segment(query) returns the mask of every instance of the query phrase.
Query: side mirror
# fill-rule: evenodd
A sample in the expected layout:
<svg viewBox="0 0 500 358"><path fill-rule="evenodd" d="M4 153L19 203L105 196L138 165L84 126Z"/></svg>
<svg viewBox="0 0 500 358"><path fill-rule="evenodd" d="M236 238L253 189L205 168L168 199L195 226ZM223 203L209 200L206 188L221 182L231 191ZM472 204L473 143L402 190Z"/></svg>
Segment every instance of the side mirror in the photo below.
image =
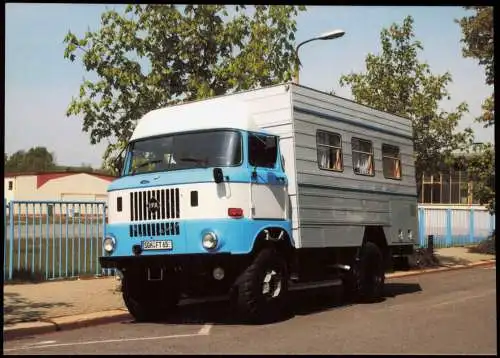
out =
<svg viewBox="0 0 500 358"><path fill-rule="evenodd" d="M118 172L118 176L121 176L122 171L124 166L125 157L124 153L126 149L127 148L123 148L114 160L113 165L114 163L115 168Z"/></svg>
<svg viewBox="0 0 500 358"><path fill-rule="evenodd" d="M115 163L115 167L117 170L118 171L118 175L120 175L123 169L124 160L123 157L119 156L121 157L116 158Z"/></svg>
<svg viewBox="0 0 500 358"><path fill-rule="evenodd" d="M223 172L221 168L214 168L213 171L213 176L215 183L217 183L218 184L223 182L224 180Z"/></svg>

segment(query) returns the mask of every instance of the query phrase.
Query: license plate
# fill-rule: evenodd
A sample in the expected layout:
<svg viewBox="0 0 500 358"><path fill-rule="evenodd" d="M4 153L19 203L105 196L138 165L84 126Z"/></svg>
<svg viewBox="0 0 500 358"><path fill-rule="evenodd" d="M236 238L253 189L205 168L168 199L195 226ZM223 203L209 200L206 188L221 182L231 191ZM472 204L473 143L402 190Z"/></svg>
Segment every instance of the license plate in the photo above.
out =
<svg viewBox="0 0 500 358"><path fill-rule="evenodd" d="M173 245L172 240L152 240L148 241L143 241L141 242L143 251L144 250L171 250L173 249Z"/></svg>

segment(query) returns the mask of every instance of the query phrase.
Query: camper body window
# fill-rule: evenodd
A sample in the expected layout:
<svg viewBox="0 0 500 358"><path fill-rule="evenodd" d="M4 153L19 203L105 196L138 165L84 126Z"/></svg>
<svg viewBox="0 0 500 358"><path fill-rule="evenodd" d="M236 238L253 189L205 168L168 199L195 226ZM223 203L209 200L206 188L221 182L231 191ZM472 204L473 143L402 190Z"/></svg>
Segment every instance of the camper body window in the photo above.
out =
<svg viewBox="0 0 500 358"><path fill-rule="evenodd" d="M320 169L335 171L343 171L343 166L342 143L341 137L339 134L322 131L317 131L316 142L317 140L317 156L318 164Z"/></svg>
<svg viewBox="0 0 500 358"><path fill-rule="evenodd" d="M360 138L352 138L351 142L353 166L354 173L360 175L374 176L375 172L374 164L373 151L373 146L371 141L359 139Z"/></svg>
<svg viewBox="0 0 500 358"><path fill-rule="evenodd" d="M393 179L397 180L401 180L401 165L400 152L399 147L394 146L386 144L382 144L383 173L385 178Z"/></svg>

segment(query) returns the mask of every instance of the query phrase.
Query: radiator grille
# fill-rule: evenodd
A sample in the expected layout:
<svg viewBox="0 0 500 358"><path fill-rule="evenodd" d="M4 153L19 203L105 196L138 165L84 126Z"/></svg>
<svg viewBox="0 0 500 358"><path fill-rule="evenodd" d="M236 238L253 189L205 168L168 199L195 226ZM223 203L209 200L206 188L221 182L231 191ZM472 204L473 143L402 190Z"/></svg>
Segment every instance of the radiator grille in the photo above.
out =
<svg viewBox="0 0 500 358"><path fill-rule="evenodd" d="M179 222L159 222L157 223L144 223L134 224L130 225L130 237L158 236L172 236L180 234Z"/></svg>
<svg viewBox="0 0 500 358"><path fill-rule="evenodd" d="M157 189L134 192L130 193L131 221L160 220L161 219L176 219L180 217L179 190L178 188L173 188L171 189Z"/></svg>

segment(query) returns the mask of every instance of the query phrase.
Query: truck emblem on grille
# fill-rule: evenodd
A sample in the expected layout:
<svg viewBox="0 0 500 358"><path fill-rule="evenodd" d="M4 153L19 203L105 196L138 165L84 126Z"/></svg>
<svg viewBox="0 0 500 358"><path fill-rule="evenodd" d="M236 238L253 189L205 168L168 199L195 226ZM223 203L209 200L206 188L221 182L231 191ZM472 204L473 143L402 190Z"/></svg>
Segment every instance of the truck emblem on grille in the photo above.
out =
<svg viewBox="0 0 500 358"><path fill-rule="evenodd" d="M148 208L150 213L154 213L159 211L159 203L153 196L149 201L147 205Z"/></svg>

